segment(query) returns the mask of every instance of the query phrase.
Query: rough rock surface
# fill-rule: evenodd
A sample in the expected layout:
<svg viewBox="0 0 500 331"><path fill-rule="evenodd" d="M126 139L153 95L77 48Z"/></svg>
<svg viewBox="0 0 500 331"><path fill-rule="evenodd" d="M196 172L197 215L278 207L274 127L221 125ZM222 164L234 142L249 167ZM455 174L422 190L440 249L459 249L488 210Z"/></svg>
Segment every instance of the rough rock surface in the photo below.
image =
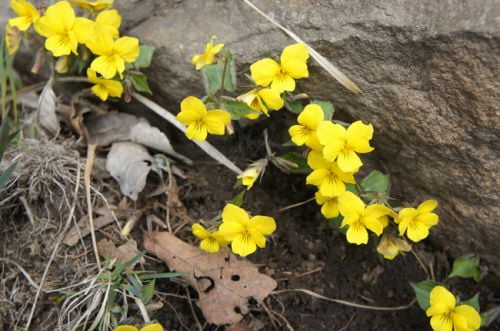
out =
<svg viewBox="0 0 500 331"><path fill-rule="evenodd" d="M353 119L360 119L374 124L376 131L375 145L378 155L393 179L395 195L415 203L433 197L440 201L441 224L433 232L433 238L456 255L472 252L478 253L496 272L500 272L499 210L500 200L498 189L498 137L500 125L497 109L499 101L499 32L500 2L493 0L467 2L456 0L437 2L432 0L405 2L393 0L356 1L334 0L296 0L276 1L254 0L256 5L303 38L339 67L364 90L361 97L348 92L313 63L311 78L300 83L301 89L315 97L332 99L336 107ZM242 68L261 57L279 54L282 47L293 42L241 1L208 1L184 0L157 6L154 15L129 31L158 48L150 74L152 81L162 95L175 104L188 94L201 95L199 77L189 62L192 55L200 51L211 35L215 34L235 52Z"/></svg>

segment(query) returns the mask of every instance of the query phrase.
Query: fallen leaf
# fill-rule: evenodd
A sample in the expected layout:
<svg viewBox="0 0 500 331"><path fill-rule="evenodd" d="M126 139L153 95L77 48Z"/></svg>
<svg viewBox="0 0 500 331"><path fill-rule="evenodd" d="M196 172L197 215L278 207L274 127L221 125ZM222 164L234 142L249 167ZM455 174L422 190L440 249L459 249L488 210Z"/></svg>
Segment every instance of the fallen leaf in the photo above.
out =
<svg viewBox="0 0 500 331"><path fill-rule="evenodd" d="M108 146L115 142L130 141L155 149L175 157L191 165L192 161L183 155L176 152L173 148L167 136L157 128L152 126L143 118L139 118L130 114L122 113L110 113L102 115L90 117L84 120L84 125L87 130L89 143L93 143L99 146Z"/></svg>
<svg viewBox="0 0 500 331"><path fill-rule="evenodd" d="M110 257L116 259L116 263L121 264L125 263L131 260L140 253L137 247L137 243L135 240L131 239L119 246L117 246L111 241L107 239L103 239L97 243L98 251L101 256L105 258ZM137 263L142 263L146 262L143 257L136 262L129 266L126 270L128 271L132 271Z"/></svg>
<svg viewBox="0 0 500 331"><path fill-rule="evenodd" d="M39 117L40 123L44 128L55 134L60 131L60 125L56 113L56 104L57 98L53 89L52 83L54 82L50 79L45 86L42 91L38 100L37 111Z"/></svg>
<svg viewBox="0 0 500 331"><path fill-rule="evenodd" d="M245 314L249 312L248 301L252 298L260 304L276 287L278 283L270 277L259 272L257 267L247 260L239 260L226 248L221 249L218 253L214 254L207 253L198 248L184 242L168 232L153 232L144 234L145 246L147 251L157 256L167 264L170 270L181 273L183 278L198 292L199 296L198 304L208 322L219 325L226 324L234 324L240 322Z"/></svg>
<svg viewBox="0 0 500 331"><path fill-rule="evenodd" d="M83 216L80 220L77 225L72 227L68 232L63 242L65 244L69 246L73 246L77 244L81 238L83 238L89 234L90 234L90 225L88 220L88 216ZM111 212L108 208L100 208L95 211L100 216L94 219L94 225L95 231L113 222L114 218Z"/></svg>
<svg viewBox="0 0 500 331"><path fill-rule="evenodd" d="M145 147L131 142L117 142L112 145L107 157L106 168L113 178L119 183L121 192L133 200L136 201L140 192L145 188L147 176L153 167L153 159Z"/></svg>

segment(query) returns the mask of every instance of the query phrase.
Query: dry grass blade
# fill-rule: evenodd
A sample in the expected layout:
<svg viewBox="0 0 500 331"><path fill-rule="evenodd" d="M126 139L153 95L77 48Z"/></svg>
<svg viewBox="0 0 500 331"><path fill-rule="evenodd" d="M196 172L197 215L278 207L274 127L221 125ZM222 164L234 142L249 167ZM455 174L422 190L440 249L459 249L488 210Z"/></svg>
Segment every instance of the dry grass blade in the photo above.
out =
<svg viewBox="0 0 500 331"><path fill-rule="evenodd" d="M346 88L352 92L358 94L362 93L362 90L344 74L334 65L330 61L320 54L303 40L293 32L289 30L259 9L253 3L248 0L243 0L245 3L273 24L279 28L287 34L293 39L299 43L302 43L306 45L310 53L311 57L315 59L321 67L331 75L335 79Z"/></svg>
<svg viewBox="0 0 500 331"><path fill-rule="evenodd" d="M87 158L85 167L84 178L86 196L88 212L88 217L92 242L93 247L97 265L100 272L101 270L100 260L97 247L97 243L95 233L94 221L93 216L91 193L90 186L92 170L95 158L96 150L96 144L89 144L87 148Z"/></svg>
<svg viewBox="0 0 500 331"><path fill-rule="evenodd" d="M133 97L176 127L183 132L186 132L186 127L176 119L174 115L165 109L149 99L139 94L135 93L134 92ZM214 159L234 172L239 175L243 172L223 154L213 146L206 141L198 142L200 141L192 141L195 143L204 151L210 156Z"/></svg>

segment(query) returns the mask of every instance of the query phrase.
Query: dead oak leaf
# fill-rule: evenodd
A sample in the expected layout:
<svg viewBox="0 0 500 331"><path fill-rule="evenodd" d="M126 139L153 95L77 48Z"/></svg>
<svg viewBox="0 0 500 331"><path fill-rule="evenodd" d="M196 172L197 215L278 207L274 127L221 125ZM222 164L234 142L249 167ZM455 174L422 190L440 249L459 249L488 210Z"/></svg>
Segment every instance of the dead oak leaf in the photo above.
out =
<svg viewBox="0 0 500 331"><path fill-rule="evenodd" d="M253 299L260 303L276 288L277 282L269 276L260 273L257 267L247 260L239 260L226 247L215 254L207 253L198 248L186 243L168 232L151 232L144 235L146 250L155 255L165 262L171 271L179 272L190 285L197 290L199 297L198 305L209 323L220 325L225 324L235 324L242 320L244 314L248 313L248 300Z"/></svg>
<svg viewBox="0 0 500 331"><path fill-rule="evenodd" d="M97 245L99 254L105 258L110 257L116 259L116 263L122 264L127 262L131 260L135 257L140 253L137 247L137 242L132 239L127 240L123 245L117 246L111 241L107 239L103 239L97 243ZM137 263L143 263L146 261L142 258L130 266L125 270L132 271Z"/></svg>

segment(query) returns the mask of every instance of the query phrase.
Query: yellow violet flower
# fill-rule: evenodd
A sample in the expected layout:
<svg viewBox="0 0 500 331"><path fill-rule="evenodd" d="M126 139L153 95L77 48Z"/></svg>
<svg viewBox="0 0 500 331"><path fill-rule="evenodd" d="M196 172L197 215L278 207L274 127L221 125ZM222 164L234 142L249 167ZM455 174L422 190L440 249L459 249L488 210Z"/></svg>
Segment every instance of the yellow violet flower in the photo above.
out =
<svg viewBox="0 0 500 331"><path fill-rule="evenodd" d="M284 106L284 102L280 95L280 93L269 88L259 89L257 88L237 97L237 99L247 104L251 108L256 111L261 112L268 116L269 116L268 109L273 110L279 110ZM245 117L252 119L256 119L260 114L250 114Z"/></svg>
<svg viewBox="0 0 500 331"><path fill-rule="evenodd" d="M298 125L294 125L290 127L288 131L291 137L291 139L296 145L300 146L305 145L315 150L321 150L322 146L319 141L316 132L320 124L324 118L324 114L322 109L319 105L315 104L308 104L304 109L299 115L297 119Z"/></svg>
<svg viewBox="0 0 500 331"><path fill-rule="evenodd" d="M89 81L95 84L91 89L93 93L97 95L102 101L106 101L109 96L114 97L120 97L123 92L123 87L121 83L117 81L98 78L96 72L90 68L87 70L87 74Z"/></svg>
<svg viewBox="0 0 500 331"><path fill-rule="evenodd" d="M360 121L353 122L346 130L343 126L327 121L323 121L319 126L317 132L317 136L321 144L325 145L323 152L325 159L332 161L336 160L341 170L348 172L356 172L363 164L357 153L367 153L373 150L369 143L373 135L373 126L364 124Z"/></svg>
<svg viewBox="0 0 500 331"><path fill-rule="evenodd" d="M333 197L324 196L319 191L315 193L315 199L317 204L321 206L321 212L324 217L328 219L332 219L338 217L340 213L339 212L340 209L339 206L342 200L341 201L340 197L347 192L346 190L342 195Z"/></svg>
<svg viewBox="0 0 500 331"><path fill-rule="evenodd" d="M271 235L276 229L276 223L272 217L262 216L258 215L251 218L245 210L232 204L227 204L222 213L222 218L223 222L219 228L220 233L224 236L226 240L231 241L231 246L233 253L238 254L243 257L244 257L256 251L257 247L264 248L266 244L266 240L265 235Z"/></svg>
<svg viewBox="0 0 500 331"><path fill-rule="evenodd" d="M5 39L7 50L9 55L11 55L15 54L19 47L21 43L23 37L22 33L18 28L10 26L8 23L5 28Z"/></svg>
<svg viewBox="0 0 500 331"><path fill-rule="evenodd" d="M410 244L406 240L398 238L392 235L388 234L384 234L381 239L377 246L377 252L385 258L385 259L392 260L398 255L403 252L409 252L412 248Z"/></svg>
<svg viewBox="0 0 500 331"><path fill-rule="evenodd" d="M373 204L366 207L363 201L358 196L351 192L347 191L346 193L339 197L339 209L344 218L340 227L348 226L346 236L347 242L359 245L368 243L368 230L372 231L378 236L382 234L384 226L380 220L381 217L390 213L390 209L383 205L377 204Z"/></svg>
<svg viewBox="0 0 500 331"><path fill-rule="evenodd" d="M140 330L134 326L128 325L122 325L117 327L112 331L164 331L163 327L159 324L157 323L152 323L154 324L149 324L141 328Z"/></svg>
<svg viewBox="0 0 500 331"><path fill-rule="evenodd" d="M308 68L306 63L309 57L309 53L305 44L300 43L292 45L286 47L281 54L280 63L270 58L265 58L256 62L250 66L251 76L253 80L257 85L265 87L271 85L271 88L280 92L287 91L291 92L294 91L296 86L295 79L306 78L309 76Z"/></svg>
<svg viewBox="0 0 500 331"><path fill-rule="evenodd" d="M199 224L192 224L192 232L195 236L201 240L200 244L200 248L205 251L209 253L215 253L219 251L220 247L226 246L229 244L219 232L220 231L211 232L207 231L204 227Z"/></svg>
<svg viewBox="0 0 500 331"><path fill-rule="evenodd" d="M206 66L211 64L214 62L216 54L217 54L221 51L224 46L224 44L220 44L214 45L215 41L217 37L214 35L206 46L204 53L195 55L192 59L192 64L196 65L196 70L199 70Z"/></svg>
<svg viewBox="0 0 500 331"><path fill-rule="evenodd" d="M226 111L218 109L207 111L205 104L199 99L190 95L181 102L181 111L176 118L183 124L187 126L186 135L190 140L204 141L207 137L207 133L218 135L223 135L225 132L225 126L231 122L231 116Z"/></svg>
<svg viewBox="0 0 500 331"><path fill-rule="evenodd" d="M98 11L100 11L108 8L112 6L114 1L115 0L98 0L94 1L84 0L72 0L71 3L83 9Z"/></svg>
<svg viewBox="0 0 500 331"><path fill-rule="evenodd" d="M36 23L39 19L40 15L38 11L34 6L34 5L30 3L25 0L11 0L10 2L12 10L19 16L8 20L8 26L14 27L22 31L28 30L31 25Z"/></svg>
<svg viewBox="0 0 500 331"><path fill-rule="evenodd" d="M97 16L94 24L93 25L93 34L101 33L105 34L110 35L114 38L119 38L119 30L122 20L121 16L119 15L118 11L113 9L114 10L107 10L100 12Z"/></svg>
<svg viewBox="0 0 500 331"><path fill-rule="evenodd" d="M306 184L316 185L319 189L319 192L326 197L335 197L341 195L346 192L345 183L356 184L353 174L344 172L333 162L329 162L325 160L320 152L315 151L311 151L308 156L308 164L313 170L306 178Z"/></svg>
<svg viewBox="0 0 500 331"><path fill-rule="evenodd" d="M431 326L434 331L470 331L479 330L481 323L481 316L472 306L464 304L462 305L456 306L456 299L454 295L443 286L435 286L430 293L430 306L426 311L426 315L431 318L430 322Z"/></svg>
<svg viewBox="0 0 500 331"><path fill-rule="evenodd" d="M398 223L399 233L402 236L407 233L408 238L415 242L417 242L425 238L429 235L429 228L438 224L439 219L438 215L432 212L437 207L438 203L436 200L427 200L420 204L417 209L413 208L403 208L399 213L399 217L394 220Z"/></svg>
<svg viewBox="0 0 500 331"><path fill-rule="evenodd" d="M70 4L66 1L60 1L48 8L44 16L39 19L35 26L36 31L42 36L47 38L45 42L45 48L50 51L56 57L68 55L72 52L77 55L77 49L78 43L83 43L87 37L89 20L84 18L76 18L74 11Z"/></svg>
<svg viewBox="0 0 500 331"><path fill-rule="evenodd" d="M91 68L102 75L105 79L111 79L118 73L121 79L124 71L126 62L131 63L135 61L139 55L140 51L139 42L138 38L128 37L123 37L113 41L112 35L100 32L95 37L88 40L86 44L93 53L98 56L91 64Z"/></svg>
<svg viewBox="0 0 500 331"><path fill-rule="evenodd" d="M247 190L250 190L253 186L255 182L259 177L268 163L267 159L262 159L253 163L239 175L238 174L237 178L242 180L242 184L247 187Z"/></svg>

